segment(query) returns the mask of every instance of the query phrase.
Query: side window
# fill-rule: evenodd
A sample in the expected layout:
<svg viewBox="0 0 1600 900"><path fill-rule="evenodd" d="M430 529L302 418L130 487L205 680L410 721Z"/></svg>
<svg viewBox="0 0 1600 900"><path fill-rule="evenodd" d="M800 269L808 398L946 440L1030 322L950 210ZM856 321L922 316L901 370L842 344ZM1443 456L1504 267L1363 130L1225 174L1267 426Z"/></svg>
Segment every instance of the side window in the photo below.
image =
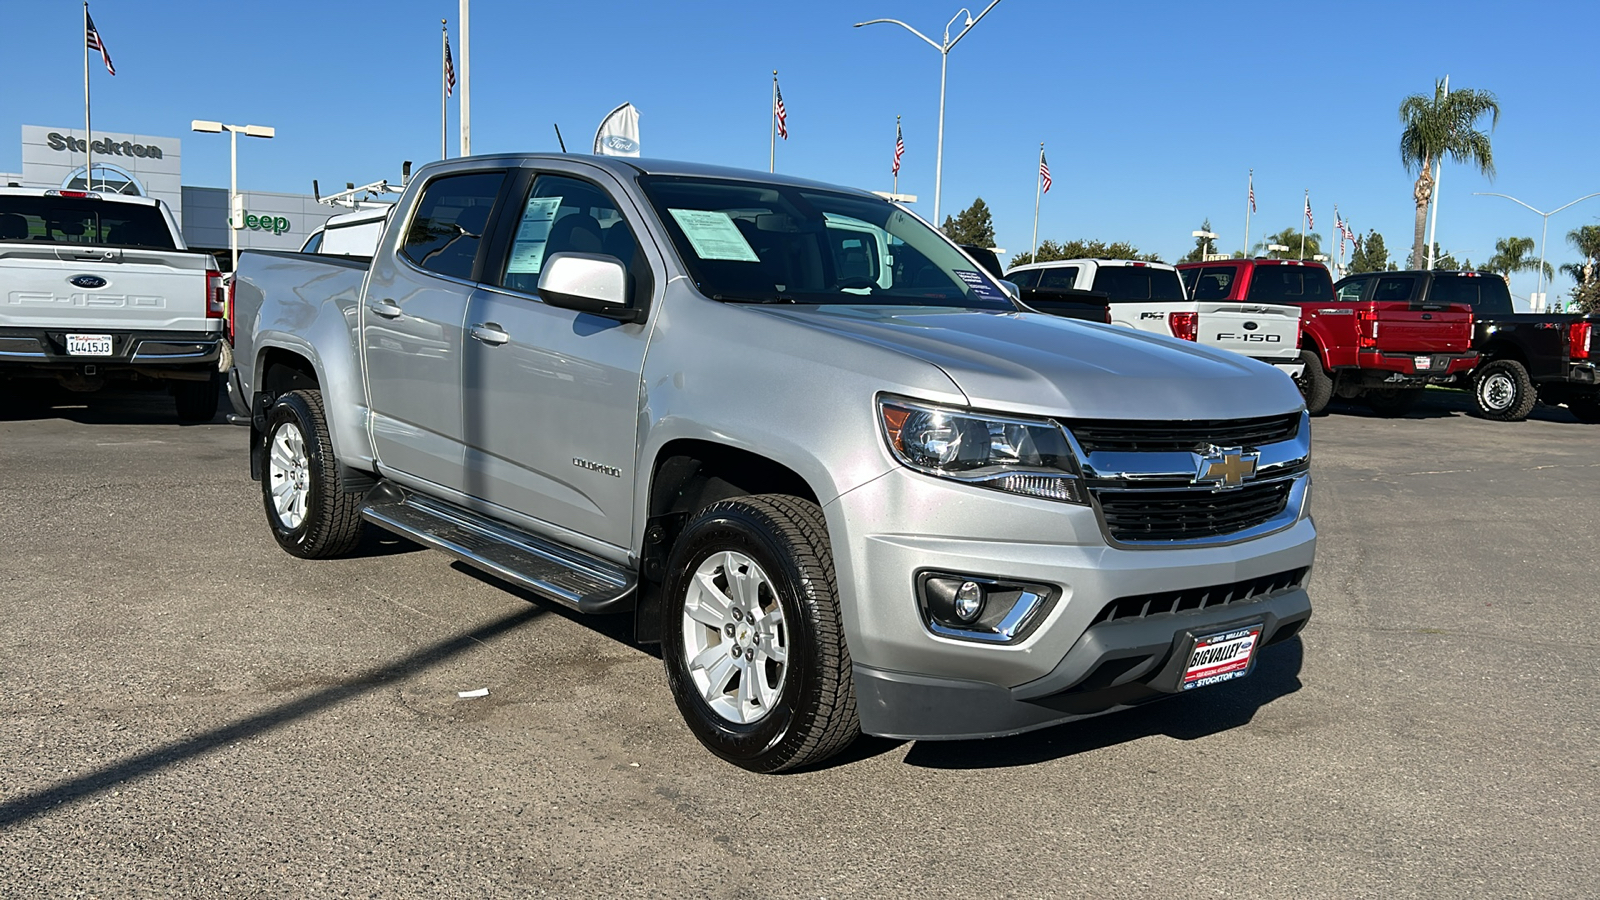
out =
<svg viewBox="0 0 1600 900"><path fill-rule="evenodd" d="M1337 295L1337 300L1341 301L1352 302L1361 300L1362 294L1370 279L1355 279L1340 286Z"/></svg>
<svg viewBox="0 0 1600 900"><path fill-rule="evenodd" d="M1378 279L1376 288L1372 300L1380 302L1404 302L1410 299L1413 286L1413 279L1406 277L1387 277Z"/></svg>
<svg viewBox="0 0 1600 900"><path fill-rule="evenodd" d="M630 294L637 295L639 283L649 283L649 269L632 231L610 196L595 184L564 176L539 175L522 208L511 248L497 282L502 286L522 293L536 293L544 260L555 253L568 252L599 254L614 257L629 271Z"/></svg>
<svg viewBox="0 0 1600 900"><path fill-rule="evenodd" d="M1181 275L1186 293L1193 299L1197 285L1199 269L1187 269L1181 270Z"/></svg>
<svg viewBox="0 0 1600 900"><path fill-rule="evenodd" d="M1030 289L1037 287L1040 270L1034 270L1024 270L1012 273L1006 276L1006 280L1011 281L1016 284L1021 288Z"/></svg>
<svg viewBox="0 0 1600 900"><path fill-rule="evenodd" d="M1198 271L1198 278L1192 286L1190 292L1190 298L1199 301L1219 301L1228 299L1235 274L1234 268L1227 266L1216 266L1195 270L1187 270L1186 275Z"/></svg>
<svg viewBox="0 0 1600 900"><path fill-rule="evenodd" d="M402 252L412 262L429 271L456 278L472 279L475 260L495 201L505 177L503 170L440 177L426 185L405 237Z"/></svg>
<svg viewBox="0 0 1600 900"><path fill-rule="evenodd" d="M317 230L306 242L299 251L303 253L314 254L319 252L323 242L325 232L321 230Z"/></svg>
<svg viewBox="0 0 1600 900"><path fill-rule="evenodd" d="M1040 280L1037 287L1045 289L1074 289L1078 277L1079 267L1054 268L1041 270Z"/></svg>

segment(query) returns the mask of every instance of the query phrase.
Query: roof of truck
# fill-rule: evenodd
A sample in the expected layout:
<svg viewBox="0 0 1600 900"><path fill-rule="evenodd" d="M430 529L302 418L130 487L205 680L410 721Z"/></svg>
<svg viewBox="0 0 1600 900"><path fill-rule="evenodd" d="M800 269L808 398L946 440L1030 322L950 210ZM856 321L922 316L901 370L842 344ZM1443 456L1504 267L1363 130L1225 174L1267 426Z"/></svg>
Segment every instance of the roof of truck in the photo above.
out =
<svg viewBox="0 0 1600 900"><path fill-rule="evenodd" d="M157 198L127 195L110 192L88 192L77 190L12 187L0 187L0 196L58 196L76 199L91 199L150 206L160 206L160 202Z"/></svg>
<svg viewBox="0 0 1600 900"><path fill-rule="evenodd" d="M663 159L611 157L573 153L564 154L538 153L534 154L499 154L465 157L429 163L418 174L438 166L455 166L469 163L504 162L516 164L532 163L544 160L582 163L609 170L620 177L627 178L640 174L670 176L680 176L737 180L846 192L873 197L870 191L776 173Z"/></svg>

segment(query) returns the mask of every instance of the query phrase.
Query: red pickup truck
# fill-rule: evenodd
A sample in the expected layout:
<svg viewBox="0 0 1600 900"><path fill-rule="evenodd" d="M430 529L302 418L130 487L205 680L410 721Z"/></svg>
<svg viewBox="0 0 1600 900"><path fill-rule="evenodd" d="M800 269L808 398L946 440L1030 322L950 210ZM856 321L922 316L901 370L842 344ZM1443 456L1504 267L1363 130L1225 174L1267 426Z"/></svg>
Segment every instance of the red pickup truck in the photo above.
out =
<svg viewBox="0 0 1600 900"><path fill-rule="evenodd" d="M1327 269L1321 263L1257 258L1181 264L1177 267L1191 290L1205 281L1228 290L1227 300L1301 306L1301 345L1305 371L1299 382L1311 414L1322 413L1333 396L1363 399L1374 411L1386 415L1401 415L1417 401L1428 384L1451 383L1475 367L1479 356L1473 349L1473 315L1470 305L1412 301L1409 282L1377 276L1336 295Z"/></svg>

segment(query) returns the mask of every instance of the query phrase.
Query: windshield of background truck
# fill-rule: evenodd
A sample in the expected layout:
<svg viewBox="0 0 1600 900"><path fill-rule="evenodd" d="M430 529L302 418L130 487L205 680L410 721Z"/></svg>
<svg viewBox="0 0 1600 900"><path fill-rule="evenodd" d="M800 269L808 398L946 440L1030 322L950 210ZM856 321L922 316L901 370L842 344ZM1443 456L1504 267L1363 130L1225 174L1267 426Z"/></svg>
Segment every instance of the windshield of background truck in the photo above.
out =
<svg viewBox="0 0 1600 900"><path fill-rule="evenodd" d="M1091 290L1107 293L1111 303L1132 302L1170 301L1181 302L1186 299L1181 279L1175 270L1138 266L1106 266L1102 265L1096 273Z"/></svg>
<svg viewBox="0 0 1600 900"><path fill-rule="evenodd" d="M88 198L0 195L0 242L20 242L54 244L91 244L171 250L177 247L166 220L157 207L140 204L104 202Z"/></svg>
<svg viewBox="0 0 1600 900"><path fill-rule="evenodd" d="M1325 269L1286 265L1255 266L1252 276L1247 301L1258 303L1284 303L1325 302L1333 300L1332 279Z"/></svg>
<svg viewBox="0 0 1600 900"><path fill-rule="evenodd" d="M967 256L913 216L885 201L806 187L682 176L642 176L639 181L699 290L710 298L734 302L962 307L1011 311L1016 308L993 278Z"/></svg>
<svg viewBox="0 0 1600 900"><path fill-rule="evenodd" d="M1502 313L1509 314L1513 312L1512 302L1505 281L1497 275L1435 275L1428 297L1428 304L1470 304L1476 313Z"/></svg>

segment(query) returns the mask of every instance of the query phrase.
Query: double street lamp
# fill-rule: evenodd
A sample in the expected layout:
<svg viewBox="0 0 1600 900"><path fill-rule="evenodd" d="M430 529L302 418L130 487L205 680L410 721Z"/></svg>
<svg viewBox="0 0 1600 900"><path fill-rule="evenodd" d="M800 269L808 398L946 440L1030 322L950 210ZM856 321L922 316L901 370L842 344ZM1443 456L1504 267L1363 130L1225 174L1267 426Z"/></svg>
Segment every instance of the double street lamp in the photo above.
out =
<svg viewBox="0 0 1600 900"><path fill-rule="evenodd" d="M231 137L231 176L229 202L230 247L232 258L232 271L236 271L238 263L238 230L243 227L237 185L237 138L240 133L253 137L269 139L275 137L275 128L267 126L247 125L230 125L208 120L193 120L191 126L194 132L213 133L229 132Z"/></svg>
<svg viewBox="0 0 1600 900"><path fill-rule="evenodd" d="M1205 244L1201 246L1201 262L1208 261L1208 257L1214 252L1214 242L1219 237L1216 233L1204 230L1195 230L1191 232L1192 237L1204 240Z"/></svg>
<svg viewBox="0 0 1600 900"><path fill-rule="evenodd" d="M993 0L978 16L973 17L968 9L963 8L946 24L943 45L934 41L904 22L894 19L878 19L857 23L853 27L884 23L899 25L927 43L941 53L940 101L936 161L935 190L933 212L933 224L939 228L942 179L942 151L944 132L945 86L949 51L1001 0ZM963 28L952 40L949 29L963 14L967 17Z"/></svg>
<svg viewBox="0 0 1600 900"><path fill-rule="evenodd" d="M1544 219L1540 245L1540 260L1537 274L1539 287L1537 293L1542 295L1544 291L1545 255L1545 242L1547 235L1549 217L1587 199L1600 196L1600 192L1593 193L1586 195L1548 212L1543 212L1516 198L1504 194L1492 192L1474 192L1474 195L1495 196L1510 200L1540 215Z"/></svg>

